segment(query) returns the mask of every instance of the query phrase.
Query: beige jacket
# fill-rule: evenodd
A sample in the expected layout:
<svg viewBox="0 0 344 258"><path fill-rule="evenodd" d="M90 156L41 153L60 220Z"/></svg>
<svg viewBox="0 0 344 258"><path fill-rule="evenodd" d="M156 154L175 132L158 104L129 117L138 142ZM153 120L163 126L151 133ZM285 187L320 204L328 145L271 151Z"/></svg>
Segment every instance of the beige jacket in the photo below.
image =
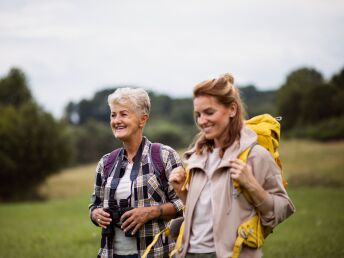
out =
<svg viewBox="0 0 344 258"><path fill-rule="evenodd" d="M227 258L231 257L239 225L255 214L255 208L247 201L243 195L238 193L234 187L229 174L229 161L237 158L240 153L248 147L254 145L248 157L248 164L251 165L254 175L257 180L269 194L265 201L257 206L261 213L262 225L273 228L293 213L295 209L284 188L279 170L274 161L270 153L264 148L259 145L255 145L257 138L256 134L250 129L246 127L242 129L240 141L226 150L221 161L210 179L212 189L217 189L212 191L211 195L213 210L213 224L214 240L217 258ZM182 244L182 247L177 254L177 257L185 257L187 252L192 224L193 211L201 192L207 181L207 176L204 170L208 156L206 152L199 156L192 150L186 154L191 155L186 161L189 167L192 172L192 176L187 195L185 215L185 226ZM249 257L262 257L262 253L261 249L255 249L244 247L240 254L240 258Z"/></svg>

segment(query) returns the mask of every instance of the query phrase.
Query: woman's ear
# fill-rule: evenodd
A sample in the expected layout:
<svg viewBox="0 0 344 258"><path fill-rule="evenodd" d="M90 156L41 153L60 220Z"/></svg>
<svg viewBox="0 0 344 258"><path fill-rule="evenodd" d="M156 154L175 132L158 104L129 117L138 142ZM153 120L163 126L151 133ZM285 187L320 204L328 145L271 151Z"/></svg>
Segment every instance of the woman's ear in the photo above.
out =
<svg viewBox="0 0 344 258"><path fill-rule="evenodd" d="M139 128L143 128L145 125L145 124L148 120L149 116L146 114L144 114L140 116L139 124Z"/></svg>
<svg viewBox="0 0 344 258"><path fill-rule="evenodd" d="M238 106L237 105L235 102L232 102L229 107L229 116L232 118L236 115Z"/></svg>

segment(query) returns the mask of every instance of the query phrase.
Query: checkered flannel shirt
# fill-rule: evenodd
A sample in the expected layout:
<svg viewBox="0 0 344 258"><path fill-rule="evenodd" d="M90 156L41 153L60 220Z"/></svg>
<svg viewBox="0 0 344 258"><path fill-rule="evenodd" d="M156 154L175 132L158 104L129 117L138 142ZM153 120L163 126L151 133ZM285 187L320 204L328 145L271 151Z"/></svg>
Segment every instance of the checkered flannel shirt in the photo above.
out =
<svg viewBox="0 0 344 258"><path fill-rule="evenodd" d="M183 205L181 200L176 195L171 185L168 185L168 189L164 192L154 173L154 167L150 154L151 142L146 139L142 154L140 170L136 179L133 183L132 194L132 207L146 207L160 205L167 202L173 203L178 213L182 212ZM104 189L105 184L104 171L104 163L109 155L109 153L102 157L98 164L96 171L96 175L94 189L89 207L90 213L96 208L101 207L108 207L108 200L109 196L106 196ZM152 241L155 235L165 228L168 221L160 219L154 219L144 224L139 230L137 240L138 254L142 255L146 248ZM176 151L170 147L165 145L161 145L161 156L165 169L166 177L168 180L171 170L182 165L180 158ZM159 257L157 258L167 257L174 247L174 241L171 239L160 235L160 238L152 249L147 258ZM106 258L113 258L114 249L100 248L99 252L97 257ZM127 159L123 154L123 160ZM92 222L97 225L93 220Z"/></svg>

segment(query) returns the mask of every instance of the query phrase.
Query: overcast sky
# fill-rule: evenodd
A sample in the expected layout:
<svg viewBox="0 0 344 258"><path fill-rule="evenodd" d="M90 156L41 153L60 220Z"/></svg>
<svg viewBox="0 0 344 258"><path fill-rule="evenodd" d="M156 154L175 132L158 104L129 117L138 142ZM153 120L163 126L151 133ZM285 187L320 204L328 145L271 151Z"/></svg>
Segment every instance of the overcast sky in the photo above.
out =
<svg viewBox="0 0 344 258"><path fill-rule="evenodd" d="M110 86L126 84L147 88L176 97L183 96L191 96L192 88L196 83L219 75L226 72L232 72L238 85L254 84L261 90L278 88L292 70L305 66L315 68L328 78L344 67L344 0L289 0L285 1L223 0L175 0L171 1L157 0L111 0L107 1L67 0L0 0L0 77L6 75L11 67L16 66L22 69L28 76L30 87L37 101L56 116L60 116L68 101L78 101L82 98L90 98L96 91Z"/></svg>

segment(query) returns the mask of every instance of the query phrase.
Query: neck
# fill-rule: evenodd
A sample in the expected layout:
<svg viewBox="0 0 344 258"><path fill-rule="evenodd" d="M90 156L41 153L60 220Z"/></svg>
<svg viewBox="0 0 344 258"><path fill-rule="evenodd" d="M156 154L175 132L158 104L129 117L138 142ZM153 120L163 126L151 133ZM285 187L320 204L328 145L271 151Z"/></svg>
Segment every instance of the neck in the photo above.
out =
<svg viewBox="0 0 344 258"><path fill-rule="evenodd" d="M123 146L127 153L128 160L131 162L133 161L134 156L135 156L143 138L142 135L138 135L137 137L132 137L130 140L123 142Z"/></svg>
<svg viewBox="0 0 344 258"><path fill-rule="evenodd" d="M214 148L222 148L224 145L224 139L214 139Z"/></svg>

